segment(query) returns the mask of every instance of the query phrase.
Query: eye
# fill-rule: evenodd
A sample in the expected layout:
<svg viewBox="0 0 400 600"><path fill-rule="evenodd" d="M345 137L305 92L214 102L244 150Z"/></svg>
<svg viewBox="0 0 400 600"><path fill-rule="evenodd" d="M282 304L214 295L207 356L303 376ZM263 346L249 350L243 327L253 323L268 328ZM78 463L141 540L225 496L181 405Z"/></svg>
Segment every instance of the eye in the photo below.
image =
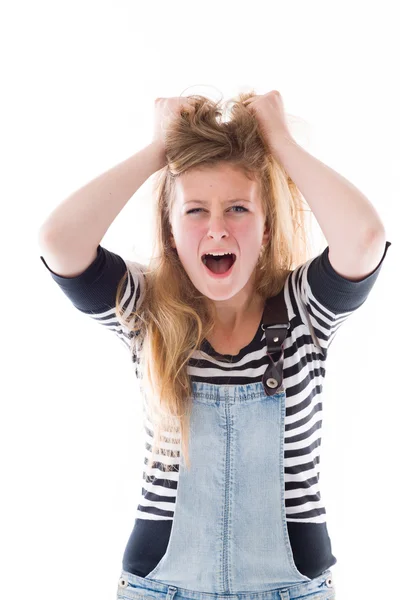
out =
<svg viewBox="0 0 400 600"><path fill-rule="evenodd" d="M241 209L246 212L249 210L244 207L239 205L236 205L230 208L236 208ZM195 213L193 212L200 210L204 210L201 208L196 208L194 209L188 210L186 214ZM236 212L235 210L234 212Z"/></svg>

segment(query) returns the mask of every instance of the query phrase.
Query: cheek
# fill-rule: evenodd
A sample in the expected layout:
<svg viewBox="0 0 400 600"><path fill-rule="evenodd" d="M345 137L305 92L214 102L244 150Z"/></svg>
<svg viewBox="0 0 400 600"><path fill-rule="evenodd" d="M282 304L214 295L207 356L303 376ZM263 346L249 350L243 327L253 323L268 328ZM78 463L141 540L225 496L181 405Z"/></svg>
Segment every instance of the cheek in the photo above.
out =
<svg viewBox="0 0 400 600"><path fill-rule="evenodd" d="M231 234L236 238L239 243L245 247L248 247L252 245L256 242L256 233L253 228L248 224L241 224L231 230Z"/></svg>
<svg viewBox="0 0 400 600"><path fill-rule="evenodd" d="M199 240L203 239L207 233L205 229L198 224L191 222L184 224L180 231L180 238L182 242L187 246L194 246L198 244Z"/></svg>
<svg viewBox="0 0 400 600"><path fill-rule="evenodd" d="M196 260L202 241L204 237L200 228L192 225L188 225L185 227L180 228L177 238L180 252L186 263L190 263L192 260Z"/></svg>

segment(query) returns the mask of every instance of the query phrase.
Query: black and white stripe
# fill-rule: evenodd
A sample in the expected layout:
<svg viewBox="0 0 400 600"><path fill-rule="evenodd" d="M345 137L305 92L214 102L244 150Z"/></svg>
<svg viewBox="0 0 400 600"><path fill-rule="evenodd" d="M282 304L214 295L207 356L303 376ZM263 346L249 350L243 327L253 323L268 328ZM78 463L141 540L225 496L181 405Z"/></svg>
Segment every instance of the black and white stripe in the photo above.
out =
<svg viewBox="0 0 400 600"><path fill-rule="evenodd" d="M319 255L293 270L285 281L284 296L290 322L290 326L284 347L284 384L286 392L286 407L284 457L286 518L288 522L325 523L326 515L319 488L319 472L323 408L322 395L328 349L342 325L354 311L364 303L378 276L390 242L387 241L384 255L376 270L364 280L356 282L345 279L335 272L329 262L328 247ZM144 286L143 265L125 260L99 245L97 257L87 270L77 278L66 279L51 272L53 278L77 308L114 333L129 350L132 333L117 320L115 312L115 296L117 283L127 269L129 275L123 298L125 313L129 315L136 303L142 302ZM179 468L175 459L156 454L157 466L149 469L153 435L153 430L144 401L143 417L145 444L142 498L137 508L136 518L155 521L173 520L179 477ZM223 384L243 384L261 381L267 362L264 332L260 327L253 341L228 363L219 361L212 348L205 342L201 350L190 359L188 372L193 381ZM165 472L165 462L176 465L172 472ZM176 435L170 447L179 448L180 439ZM131 359L137 362L138 354Z"/></svg>

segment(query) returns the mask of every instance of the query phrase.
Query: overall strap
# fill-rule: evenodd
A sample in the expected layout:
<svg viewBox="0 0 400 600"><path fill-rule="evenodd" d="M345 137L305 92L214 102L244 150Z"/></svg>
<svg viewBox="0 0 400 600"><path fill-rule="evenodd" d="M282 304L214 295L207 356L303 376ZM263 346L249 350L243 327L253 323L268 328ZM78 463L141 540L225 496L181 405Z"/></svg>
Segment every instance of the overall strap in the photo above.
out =
<svg viewBox="0 0 400 600"><path fill-rule="evenodd" d="M284 285L282 289L276 296L267 299L265 305L263 314L261 327L265 332L265 337L267 349L267 354L270 360L262 379L263 386L265 391L268 396L272 396L279 391L283 391L283 360L284 354L283 345L286 338L289 327L289 321L287 309L284 299ZM276 363L271 355L276 352L280 353Z"/></svg>

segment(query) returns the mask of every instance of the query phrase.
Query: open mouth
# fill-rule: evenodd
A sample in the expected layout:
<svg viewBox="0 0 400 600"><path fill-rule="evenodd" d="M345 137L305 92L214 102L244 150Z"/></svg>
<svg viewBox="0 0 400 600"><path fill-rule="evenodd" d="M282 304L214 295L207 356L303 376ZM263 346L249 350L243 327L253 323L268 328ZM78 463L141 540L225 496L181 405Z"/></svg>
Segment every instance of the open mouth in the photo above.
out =
<svg viewBox="0 0 400 600"><path fill-rule="evenodd" d="M219 256L215 256L208 254L204 254L201 259L203 263L212 273L217 274L224 274L228 272L236 261L236 255L232 253L233 254L228 254Z"/></svg>

